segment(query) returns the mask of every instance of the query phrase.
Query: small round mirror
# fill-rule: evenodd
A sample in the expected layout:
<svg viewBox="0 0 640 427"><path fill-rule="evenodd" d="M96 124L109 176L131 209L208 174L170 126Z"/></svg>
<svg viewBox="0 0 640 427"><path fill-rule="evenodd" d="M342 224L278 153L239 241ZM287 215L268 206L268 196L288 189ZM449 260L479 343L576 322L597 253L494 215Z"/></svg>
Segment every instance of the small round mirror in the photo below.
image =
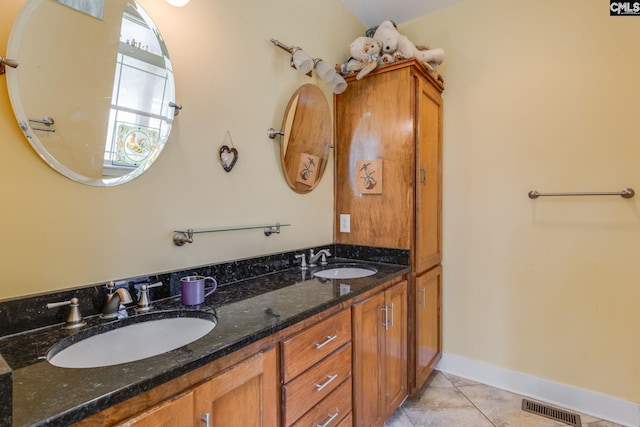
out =
<svg viewBox="0 0 640 427"><path fill-rule="evenodd" d="M143 173L159 155L169 135L175 112L175 90L172 66L162 37L149 16L135 0L27 0L17 16L9 38L7 56L18 61L20 67L7 71L7 82L12 106L20 127L34 149L52 168L71 179L88 185L107 186L125 183Z"/></svg>
<svg viewBox="0 0 640 427"><path fill-rule="evenodd" d="M331 136L332 132L331 117L328 103L324 94L318 86L311 84L305 84L294 93L290 100L285 113L282 127L284 134L281 139L281 158L284 175L289 186L298 193L306 193L312 191L318 184L325 170L331 147Z"/></svg>

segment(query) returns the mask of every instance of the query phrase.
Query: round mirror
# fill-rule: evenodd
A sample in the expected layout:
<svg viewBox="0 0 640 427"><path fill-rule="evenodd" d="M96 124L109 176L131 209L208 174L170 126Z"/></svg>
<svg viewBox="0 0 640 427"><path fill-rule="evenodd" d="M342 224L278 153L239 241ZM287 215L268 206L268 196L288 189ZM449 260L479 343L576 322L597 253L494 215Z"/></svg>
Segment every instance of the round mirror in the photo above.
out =
<svg viewBox="0 0 640 427"><path fill-rule="evenodd" d="M281 158L284 175L289 186L298 193L306 193L312 191L318 184L325 170L331 147L331 117L328 103L324 94L315 84L305 84L294 93L289 102L284 116L282 128L284 134L281 139Z"/></svg>
<svg viewBox="0 0 640 427"><path fill-rule="evenodd" d="M27 0L18 14L9 37L7 57L19 61L18 69L7 69L7 82L12 106L20 127L34 149L56 171L78 182L98 186L109 186L125 183L143 173L159 155L169 135L175 112L175 87L172 68L166 47L158 30L148 15L135 0Z"/></svg>

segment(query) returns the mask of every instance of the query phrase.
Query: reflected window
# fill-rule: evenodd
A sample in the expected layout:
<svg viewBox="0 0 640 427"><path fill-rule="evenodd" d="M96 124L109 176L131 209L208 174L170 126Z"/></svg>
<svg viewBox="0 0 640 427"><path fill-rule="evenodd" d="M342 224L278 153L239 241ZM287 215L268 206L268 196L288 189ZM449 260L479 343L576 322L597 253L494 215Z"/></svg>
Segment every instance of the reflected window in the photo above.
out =
<svg viewBox="0 0 640 427"><path fill-rule="evenodd" d="M117 57L104 161L104 175L120 176L128 173L142 163L158 155L168 135L174 112L168 108L169 101L175 96L172 89L173 73L171 64L159 41L159 35L155 29L148 26L135 8L129 4L123 15L119 48Z"/></svg>

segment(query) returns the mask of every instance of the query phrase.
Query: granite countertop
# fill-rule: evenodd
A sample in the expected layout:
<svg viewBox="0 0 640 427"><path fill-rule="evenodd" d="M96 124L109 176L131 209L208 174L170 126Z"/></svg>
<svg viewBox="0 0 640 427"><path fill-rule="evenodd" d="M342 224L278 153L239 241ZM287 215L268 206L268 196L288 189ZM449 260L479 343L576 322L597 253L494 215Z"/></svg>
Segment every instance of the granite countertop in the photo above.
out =
<svg viewBox="0 0 640 427"><path fill-rule="evenodd" d="M153 302L154 308L148 315L159 317L175 316L176 310L196 310L214 314L218 325L208 334L190 344L157 356L133 362L108 367L73 369L56 367L44 360L44 356L60 340L91 328L107 329L112 324L94 317L87 319L88 325L79 331L68 331L57 325L0 339L0 355L13 370L13 426L68 425L153 388L307 318L410 271L409 266L366 262L378 270L376 274L365 278L332 280L313 277L310 269L304 271L297 267L221 286L197 308L184 308L178 296ZM129 319L135 315L135 309L128 309Z"/></svg>

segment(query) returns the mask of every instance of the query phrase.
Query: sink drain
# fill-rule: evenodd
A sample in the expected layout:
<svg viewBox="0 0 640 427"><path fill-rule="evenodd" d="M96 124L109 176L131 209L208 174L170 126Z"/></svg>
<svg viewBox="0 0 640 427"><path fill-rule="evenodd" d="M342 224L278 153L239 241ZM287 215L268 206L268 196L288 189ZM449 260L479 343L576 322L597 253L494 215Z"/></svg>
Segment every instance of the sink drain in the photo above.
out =
<svg viewBox="0 0 640 427"><path fill-rule="evenodd" d="M526 399L522 399L522 409L523 411L539 415L577 427L582 427L580 416L579 414L574 413L537 402Z"/></svg>

